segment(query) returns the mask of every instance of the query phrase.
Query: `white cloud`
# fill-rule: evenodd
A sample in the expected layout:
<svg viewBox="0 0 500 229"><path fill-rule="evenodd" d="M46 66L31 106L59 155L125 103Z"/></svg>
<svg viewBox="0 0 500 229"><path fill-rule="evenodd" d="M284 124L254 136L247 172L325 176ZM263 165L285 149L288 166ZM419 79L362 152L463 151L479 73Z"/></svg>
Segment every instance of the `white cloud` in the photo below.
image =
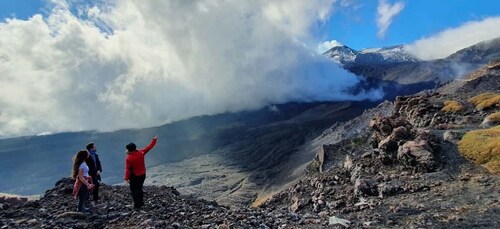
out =
<svg viewBox="0 0 500 229"><path fill-rule="evenodd" d="M329 40L331 41L326 41L319 44L317 48L318 53L322 54L323 53L334 47L340 46L344 45L343 44L336 40Z"/></svg>
<svg viewBox="0 0 500 229"><path fill-rule="evenodd" d="M10 20L0 24L0 108L0 137L35 134L50 132L96 129L105 131L122 128L151 126L198 115L259 108L269 104L295 101L337 100L371 98L372 94L361 95L354 97L341 91L358 82L358 78L302 45L312 39L309 34L310 27L319 21L325 20L330 12L331 1L211 1L207 0L195 1L124 1L118 0L111 5L82 6L77 10L71 10L67 7L79 7L61 0L53 0L55 6L47 17L36 15L28 20ZM76 17L72 12L84 13Z"/></svg>
<svg viewBox="0 0 500 229"><path fill-rule="evenodd" d="M402 2L397 2L391 5L385 0L379 0L377 10L377 16L376 20L378 29L377 36L382 39L384 38L387 30L391 24L393 20L393 18L399 14L404 8L404 3Z"/></svg>
<svg viewBox="0 0 500 229"><path fill-rule="evenodd" d="M405 47L410 52L422 59L427 60L444 58L454 53L459 50L483 41L493 39L500 36L500 17L492 17L477 21L473 21L465 23L455 28L450 28L429 37L423 38Z"/></svg>

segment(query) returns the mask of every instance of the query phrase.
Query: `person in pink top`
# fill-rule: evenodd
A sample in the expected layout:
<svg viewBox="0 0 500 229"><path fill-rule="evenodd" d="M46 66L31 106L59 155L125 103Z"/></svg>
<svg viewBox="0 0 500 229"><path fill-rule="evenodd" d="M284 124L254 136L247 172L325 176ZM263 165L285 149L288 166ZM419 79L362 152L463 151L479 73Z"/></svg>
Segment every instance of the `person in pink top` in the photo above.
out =
<svg viewBox="0 0 500 229"><path fill-rule="evenodd" d="M90 191L93 189L94 185L92 184L92 180L88 173L89 169L85 161L89 158L89 153L85 150L79 150L73 159L72 176L75 180L73 192L74 199L78 198L77 211L82 212L87 212L90 210L83 207L88 199Z"/></svg>
<svg viewBox="0 0 500 229"><path fill-rule="evenodd" d="M143 196L143 185L145 180L146 174L146 170L145 163L144 159L146 154L154 147L157 141L156 135L152 140L149 145L142 149L137 150L135 143L130 143L126 145L127 155L125 161L125 174L124 181L130 184L130 188L134 203L134 209L140 209L144 205Z"/></svg>

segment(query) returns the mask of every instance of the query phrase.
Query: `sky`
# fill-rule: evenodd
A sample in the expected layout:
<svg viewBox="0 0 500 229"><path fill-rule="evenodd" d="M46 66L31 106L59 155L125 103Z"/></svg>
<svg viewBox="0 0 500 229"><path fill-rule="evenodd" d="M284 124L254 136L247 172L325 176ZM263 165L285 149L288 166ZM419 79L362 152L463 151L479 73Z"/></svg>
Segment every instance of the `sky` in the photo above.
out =
<svg viewBox="0 0 500 229"><path fill-rule="evenodd" d="M350 4L345 7L339 7L332 15L324 27L327 32L324 34L325 40L336 40L352 48L357 49L380 47L403 44L409 44L419 39L431 36L449 28L454 28L471 21L478 21L490 17L500 16L500 1L496 0L476 0L472 1L468 0L410 0L398 1L357 0L348 2ZM400 3L404 6L394 17L386 32L384 37L378 37L377 16L377 8L381 2L385 2L390 5Z"/></svg>
<svg viewBox="0 0 500 229"><path fill-rule="evenodd" d="M125 128L139 128L159 125L195 116L258 109L269 105L296 101L300 102L378 99L384 94L379 90L364 91L353 96L345 91L363 80L323 57L321 51L341 42L356 49L400 44L404 43L407 50L423 59L442 58L470 45L500 36L500 8L497 0L443 0L439 1L415 0L391 1L387 0L353 1L342 0L224 1L201 0L195 1L174 0L166 1L142 0L45 0L0 0L0 86L0 138L86 130L108 131Z"/></svg>
<svg viewBox="0 0 500 229"><path fill-rule="evenodd" d="M383 1L371 0L339 0L332 3L335 7L326 21L319 24L314 32L318 40L328 41L335 40L350 47L358 50L366 48L380 47L403 44L409 44L419 39L430 36L449 28L457 27L471 21L478 21L487 18L500 16L500 0L442 0L438 1L432 0L402 0L398 1L390 0ZM0 0L0 19L14 18L27 19L35 14L45 14L49 12L47 4L50 0ZM382 1L391 6L398 4L402 5L382 37L379 36L377 24L377 9ZM74 2L87 2L92 5L92 1L84 0L78 0Z"/></svg>

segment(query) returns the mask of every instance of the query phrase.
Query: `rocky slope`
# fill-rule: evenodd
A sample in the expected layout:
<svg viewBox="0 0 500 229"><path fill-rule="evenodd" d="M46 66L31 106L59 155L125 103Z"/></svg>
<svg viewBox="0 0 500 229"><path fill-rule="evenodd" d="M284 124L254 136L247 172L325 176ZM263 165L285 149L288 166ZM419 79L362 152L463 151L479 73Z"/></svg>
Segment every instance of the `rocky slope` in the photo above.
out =
<svg viewBox="0 0 500 229"><path fill-rule="evenodd" d="M463 134L472 130L480 129L485 117L500 111L500 103L494 103L480 109L469 102L471 97L484 93L500 94L500 62L494 62L459 81L453 82L437 90L426 91L410 96L399 96L395 102L385 102L354 119L334 125L310 143L310 147L318 152L316 157L307 167L308 174L274 195L257 208L237 207L228 207L180 193L173 187L161 186L146 186L146 207L141 211L132 211L131 199L126 186L102 186L102 203L92 207L92 212L87 214L73 212L76 202L71 196L72 180L62 179L38 201L8 201L3 198L0 207L0 228L258 228L329 228L334 227L381 228L494 228L500 224L500 178L487 172L484 168L464 158L457 149L457 143ZM460 109L444 109L451 99L463 105Z"/></svg>
<svg viewBox="0 0 500 229"><path fill-rule="evenodd" d="M485 117L500 111L500 103L494 104L488 108L479 110L468 101L472 97L486 92L500 94L500 62L495 62L461 80L455 81L437 90L424 92L411 96L398 97L394 103L386 102L373 109L367 111L359 117L344 123L335 125L316 140L322 143L315 161L308 166L309 176L292 185L263 204L262 208L280 209L287 208L291 211L311 217L318 227L327 227L327 217L337 216L336 222L343 222L357 228L361 227L376 228L385 227L410 228L493 228L500 223L498 216L500 212L500 180L498 176L490 174L483 168L464 158L457 149L457 143L464 134L472 130L480 129ZM452 100L464 105L462 109L450 111L444 109L446 102Z"/></svg>

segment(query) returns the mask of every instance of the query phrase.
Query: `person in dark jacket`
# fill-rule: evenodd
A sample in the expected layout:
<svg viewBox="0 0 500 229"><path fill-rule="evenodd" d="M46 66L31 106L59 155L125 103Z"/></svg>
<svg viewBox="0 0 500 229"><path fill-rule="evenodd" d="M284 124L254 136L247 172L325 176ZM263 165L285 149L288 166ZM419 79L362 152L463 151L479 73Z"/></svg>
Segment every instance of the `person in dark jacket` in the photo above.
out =
<svg viewBox="0 0 500 229"><path fill-rule="evenodd" d="M101 181L102 166L101 165L98 154L96 153L97 149L95 143L91 142L91 143L87 144L86 148L89 154L89 156L86 161L87 166L88 164L89 170L89 175L91 176L94 187L93 192L92 190L93 201L97 204L99 200L99 181Z"/></svg>
<svg viewBox="0 0 500 229"><path fill-rule="evenodd" d="M126 145L127 153L125 164L125 175L124 180L130 184L130 188L134 203L134 209L140 209L144 205L143 196L143 185L145 180L146 174L146 170L145 163L144 159L146 154L154 147L157 141L157 137L154 137L148 146L142 149L137 150L136 145L133 143Z"/></svg>

